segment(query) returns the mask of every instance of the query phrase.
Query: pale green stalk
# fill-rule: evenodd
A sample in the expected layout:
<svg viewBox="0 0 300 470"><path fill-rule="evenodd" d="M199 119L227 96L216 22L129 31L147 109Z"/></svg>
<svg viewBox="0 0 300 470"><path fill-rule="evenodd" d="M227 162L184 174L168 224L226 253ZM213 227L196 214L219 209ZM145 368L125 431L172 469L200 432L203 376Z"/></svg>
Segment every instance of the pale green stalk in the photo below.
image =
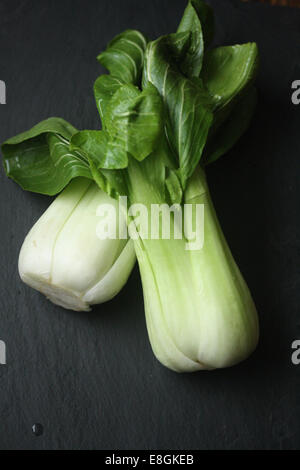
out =
<svg viewBox="0 0 300 470"><path fill-rule="evenodd" d="M142 278L147 325L151 344L155 355L161 363L173 370L183 372L232 366L248 357L255 348L258 340L258 322L256 309L248 288L233 258L220 227L207 186L204 170L198 170L189 184L185 194L185 203L194 204L204 204L204 245L200 250L192 251L186 250L186 239L178 240L135 240L135 248Z"/></svg>

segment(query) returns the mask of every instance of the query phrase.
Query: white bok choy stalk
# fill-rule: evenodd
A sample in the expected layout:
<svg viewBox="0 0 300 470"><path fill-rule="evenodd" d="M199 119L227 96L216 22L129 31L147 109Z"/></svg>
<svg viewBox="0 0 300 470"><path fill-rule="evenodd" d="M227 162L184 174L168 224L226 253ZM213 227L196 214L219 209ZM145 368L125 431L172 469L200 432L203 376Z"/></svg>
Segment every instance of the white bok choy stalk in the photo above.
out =
<svg viewBox="0 0 300 470"><path fill-rule="evenodd" d="M253 86L257 65L257 48L255 43L205 49L212 37L213 21L211 9L201 0L190 0L176 34L165 36L147 44L141 33L127 30L112 41L105 52L97 57L111 74L98 77L94 87L96 102L102 121L102 131L82 131L72 136L71 149L76 150L89 159L93 176L98 185L110 195L114 193L127 196L131 206L129 210L131 233L137 232L139 236L134 242L142 280L148 331L154 353L160 362L174 371L183 372L232 366L246 358L255 349L258 339L258 320L255 306L247 286L232 256L218 222L208 189L205 174L205 166L220 157L234 144L247 128L255 106L255 90ZM164 239L161 226L156 237L148 237L154 227L149 214L153 205L178 205L185 216L187 204L204 206L204 244L192 250L186 250L187 235L172 211L173 233L169 239ZM141 208L138 214L132 212L133 203Z"/></svg>
<svg viewBox="0 0 300 470"><path fill-rule="evenodd" d="M30 286L46 295L52 302L65 308L80 311L89 311L91 305L103 303L111 299L120 291L127 281L135 262L135 255L132 240L125 240L99 239L97 232L97 225L99 221L97 211L101 205L110 204L117 206L117 201L110 198L93 182L84 178L77 178L71 182L55 200L35 224L26 237L20 252L19 261L19 271L21 279Z"/></svg>
<svg viewBox="0 0 300 470"><path fill-rule="evenodd" d="M62 119L52 118L39 124L32 129L6 142L2 148L5 159L5 169L24 189L52 195L58 192L67 184L66 188L60 193L31 229L22 246L19 258L19 275L25 283L44 294L52 302L65 308L80 311L89 311L91 305L102 303L111 299L119 292L127 281L135 262L134 246L131 240L108 239L103 240L98 237L97 228L100 219L98 215L102 205L111 204L117 209L118 203L98 187L90 177L89 169L84 160L75 153L70 152L68 139L76 130ZM75 164L73 168L75 179L69 183L69 177L62 177L63 169ZM119 234L118 225L115 232Z"/></svg>

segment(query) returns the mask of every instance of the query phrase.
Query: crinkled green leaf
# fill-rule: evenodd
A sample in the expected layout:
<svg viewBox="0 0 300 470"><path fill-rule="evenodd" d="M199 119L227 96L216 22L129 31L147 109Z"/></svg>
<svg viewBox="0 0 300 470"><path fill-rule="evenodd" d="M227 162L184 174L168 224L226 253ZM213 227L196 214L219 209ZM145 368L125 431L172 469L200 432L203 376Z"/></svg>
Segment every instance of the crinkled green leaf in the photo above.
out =
<svg viewBox="0 0 300 470"><path fill-rule="evenodd" d="M124 170L104 170L97 167L97 163L90 159L90 167L93 178L97 185L111 197L115 199L119 199L119 196L123 196L128 194L128 190L126 186L126 179L124 174Z"/></svg>
<svg viewBox="0 0 300 470"><path fill-rule="evenodd" d="M60 135L66 139L70 140L71 136L78 130L62 118L52 117L42 121L27 131L21 133L7 140L3 145L15 145L26 141L43 134L50 133L55 133Z"/></svg>
<svg viewBox="0 0 300 470"><path fill-rule="evenodd" d="M117 152L115 156L114 155L115 161L109 154L109 165L105 159L106 159L109 153L107 149L108 137L105 131L80 131L73 136L70 143L71 148L80 152L88 161L90 170L92 177L99 187L110 196L116 199L120 196L128 193L126 186L126 179L124 176L124 170L121 169L123 164L126 168L128 165L128 157L127 152ZM126 161L122 162L121 160L123 156ZM106 169L110 164L111 168Z"/></svg>
<svg viewBox="0 0 300 470"><path fill-rule="evenodd" d="M127 151L136 159L141 161L154 151L158 144L163 128L163 106L161 98L155 87L150 84L141 93L138 88L131 85L125 85L118 90L113 96L108 106L105 121L107 131L110 137L109 145L118 149Z"/></svg>
<svg viewBox="0 0 300 470"><path fill-rule="evenodd" d="M141 76L144 58L144 53L146 48L147 42L144 36L139 31L133 30L127 30L114 38L109 44L106 50L100 54L97 58L102 65L109 71L111 75L121 80L126 83L139 84Z"/></svg>
<svg viewBox="0 0 300 470"><path fill-rule="evenodd" d="M117 78L110 75L102 75L97 78L94 84L94 94L98 111L100 115L102 122L104 128L105 126L105 120L106 110L109 103L114 94L119 88L126 83Z"/></svg>
<svg viewBox="0 0 300 470"><path fill-rule="evenodd" d="M253 82L256 76L258 63L258 51L256 43L248 43L239 45L219 47L208 51L205 56L203 67L201 75L205 86L213 98L214 105L216 110L223 108L235 98L248 86Z"/></svg>
<svg viewBox="0 0 300 470"><path fill-rule="evenodd" d="M69 140L73 134L77 131L73 126L62 119L58 118L50 118L38 124L28 131L20 134L8 140L2 144L2 152L4 161L4 165L7 175L20 185L23 189L43 194L54 195L60 192L73 178L81 176L89 178L92 178L87 160L77 151L70 151L69 146Z"/></svg>
<svg viewBox="0 0 300 470"><path fill-rule="evenodd" d="M80 131L73 136L71 140L71 150L78 150L88 158L91 157L95 163L97 161L97 167L103 169L121 169L127 167L128 163L127 150L110 145L109 136L105 131L100 131L87 130L83 131Z"/></svg>
<svg viewBox="0 0 300 470"><path fill-rule="evenodd" d="M165 105L167 116L167 134L170 145L174 150L178 158L181 182L184 189L188 179L193 173L201 157L213 117L210 107L210 98L204 89L200 80L187 78L180 72L180 52L185 50L181 44L178 53L174 53L178 41L185 37L185 41L189 41L189 35L182 33L162 37L148 45L145 56L144 75L144 83L153 83L160 93Z"/></svg>
<svg viewBox="0 0 300 470"><path fill-rule="evenodd" d="M97 168L106 169L119 169L126 168L128 164L128 154L130 154L136 159L141 161L151 153L158 147L163 128L163 107L161 97L153 85L149 84L143 92L133 85L124 85L117 90L112 97L106 107L105 117L106 131L83 131L79 132L72 137L71 144L71 149L76 149L83 153L87 158L91 157L97 164Z"/></svg>
<svg viewBox="0 0 300 470"><path fill-rule="evenodd" d="M214 20L212 8L201 0L189 0L189 1L177 31L178 33L185 32L190 32L189 46L185 56L181 64L181 69L186 76L190 77L194 76L198 77L200 73L202 65L204 52L204 47L210 43L213 37L214 31Z"/></svg>

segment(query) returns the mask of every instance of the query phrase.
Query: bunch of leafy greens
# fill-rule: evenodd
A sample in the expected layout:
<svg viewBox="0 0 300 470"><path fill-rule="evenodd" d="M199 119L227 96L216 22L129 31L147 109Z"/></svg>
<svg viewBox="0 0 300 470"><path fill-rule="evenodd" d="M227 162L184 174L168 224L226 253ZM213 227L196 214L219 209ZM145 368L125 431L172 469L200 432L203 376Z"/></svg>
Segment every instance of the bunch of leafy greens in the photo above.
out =
<svg viewBox="0 0 300 470"><path fill-rule="evenodd" d="M36 159L24 154L27 148L24 135L9 141L2 147L8 174L26 189L53 194L76 176L91 178L111 197L127 196L130 204L142 204L149 209L156 203L163 210L167 204L174 207L170 212L173 236L168 240L163 238L161 228L156 239L147 237L140 227L149 225L148 214L140 210L139 215L129 213L131 231L135 233L134 244L142 279L148 332L154 353L163 364L176 371L190 371L230 366L246 358L255 349L258 338L258 323L256 309L246 284L234 261L218 222L208 189L205 174L205 166L219 158L234 145L248 126L255 107L256 95L253 85L256 73L258 57L256 44L252 43L208 49L213 37L214 22L211 8L201 0L190 0L176 33L167 35L150 42L138 31L128 30L116 37L97 58L110 73L96 79L94 89L95 97L102 123L102 131L70 131L67 124L53 134L48 131L38 135L33 131L30 136L31 145L40 146L42 158ZM176 215L176 208L181 207L184 219L188 219L193 227L198 225L197 205L204 207L204 245L194 249L186 249L192 239L182 228L182 223ZM55 145L66 137L71 142L61 155L57 157L60 145ZM43 146L50 148L50 158L43 156ZM37 168L43 176L46 166L48 176L38 179Z"/></svg>

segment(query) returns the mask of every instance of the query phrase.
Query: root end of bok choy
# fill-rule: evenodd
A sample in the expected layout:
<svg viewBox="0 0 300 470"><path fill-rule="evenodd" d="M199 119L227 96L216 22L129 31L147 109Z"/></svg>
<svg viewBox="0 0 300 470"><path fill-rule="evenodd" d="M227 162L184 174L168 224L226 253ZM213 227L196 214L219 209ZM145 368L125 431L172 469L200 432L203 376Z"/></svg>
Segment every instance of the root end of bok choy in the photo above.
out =
<svg viewBox="0 0 300 470"><path fill-rule="evenodd" d="M54 201L32 228L26 237L20 252L19 261L19 273L21 278L25 283L44 294L52 302L67 309L78 311L89 311L91 305L106 302L115 296L121 289L127 281L135 262L135 255L132 240L99 240L96 232L99 219L96 214L97 209L100 205L108 203L117 205L116 201L111 199L107 194L100 190L93 181L83 178L76 178L67 187Z"/></svg>
<svg viewBox="0 0 300 470"><path fill-rule="evenodd" d="M167 367L177 372L192 372L197 370L223 368L232 366L247 358L256 348L259 335L258 319L255 305L248 288L233 258L218 221L206 182L205 173L200 169L193 176L187 188L185 204L204 204L204 245L200 250L186 251L185 240L140 240L134 242L143 284L147 326L153 351L158 360Z"/></svg>

